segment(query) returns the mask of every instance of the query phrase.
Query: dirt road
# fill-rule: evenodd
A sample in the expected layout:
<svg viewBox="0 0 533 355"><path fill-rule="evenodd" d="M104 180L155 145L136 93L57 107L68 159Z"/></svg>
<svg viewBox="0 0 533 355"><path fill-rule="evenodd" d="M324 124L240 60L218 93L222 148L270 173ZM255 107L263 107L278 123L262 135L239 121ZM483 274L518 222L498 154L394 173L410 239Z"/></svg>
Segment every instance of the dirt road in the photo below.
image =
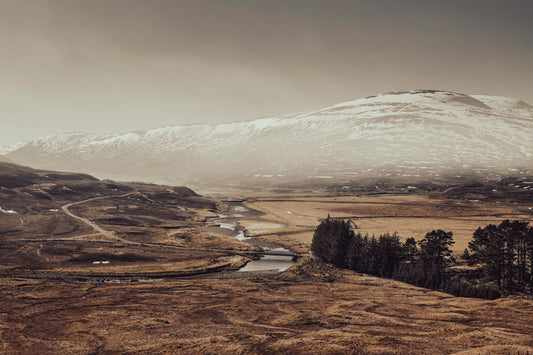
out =
<svg viewBox="0 0 533 355"><path fill-rule="evenodd" d="M66 214L72 217L81 221L89 226L100 234L114 241L118 241L129 244L141 245L137 242L132 242L116 236L114 232L106 230L99 226L95 223L85 218L76 215L69 210L69 207L97 200L112 198L121 197L126 197L131 195L136 192L131 192L126 194L115 196L107 196L88 199L64 205L61 208Z"/></svg>

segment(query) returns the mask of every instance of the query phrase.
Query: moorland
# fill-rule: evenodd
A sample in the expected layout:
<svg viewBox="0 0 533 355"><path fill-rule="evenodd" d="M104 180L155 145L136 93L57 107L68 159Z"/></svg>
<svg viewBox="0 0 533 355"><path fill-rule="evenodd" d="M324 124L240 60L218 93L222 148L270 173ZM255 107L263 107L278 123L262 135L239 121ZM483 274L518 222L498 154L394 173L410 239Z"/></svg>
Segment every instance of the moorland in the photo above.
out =
<svg viewBox="0 0 533 355"><path fill-rule="evenodd" d="M229 208L229 196L254 213L243 214L238 223L247 237L260 245L282 246L304 256L309 250L314 227L328 215L352 221L362 233L377 234L397 231L402 238L421 239L426 232L436 228L453 231L455 240L454 253L462 253L476 228L505 219L533 220L531 178L521 177L490 182L444 185L427 189L422 186L397 187L377 192L371 189L316 188L269 193L203 197L188 188L98 180L88 175L38 170L0 162L0 281L0 293L3 305L0 315L0 353L212 353L427 354L500 354L533 352L533 301L525 297L512 296L491 301L460 297L337 268L309 256L301 257L294 266L281 273L238 274L234 271L255 257L256 247L218 231L211 220Z"/></svg>

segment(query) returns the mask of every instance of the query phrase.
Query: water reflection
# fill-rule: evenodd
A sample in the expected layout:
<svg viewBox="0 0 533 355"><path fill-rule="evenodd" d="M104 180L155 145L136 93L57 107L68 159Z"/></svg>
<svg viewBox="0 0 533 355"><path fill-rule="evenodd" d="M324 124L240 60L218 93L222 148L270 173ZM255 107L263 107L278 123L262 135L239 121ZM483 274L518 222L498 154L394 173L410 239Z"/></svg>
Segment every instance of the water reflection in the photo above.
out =
<svg viewBox="0 0 533 355"><path fill-rule="evenodd" d="M239 223L239 219L243 218L258 217L260 212L249 209L242 205L242 201L229 201L224 202L230 206L224 214L219 214L217 218L213 219L212 222L219 225L218 227L210 227L209 229L213 231L231 236L251 246L259 247L264 250L272 250L289 252L289 250L280 247L270 248L258 245L254 242L254 238L245 237L244 233L241 229ZM285 270L295 264L291 256L284 256L266 255L257 260L254 260L248 263L238 271L256 271L279 270L280 272Z"/></svg>
<svg viewBox="0 0 533 355"><path fill-rule="evenodd" d="M280 256L265 255L261 259L252 261L248 263L238 271L253 271L276 270L283 271L287 269L293 265L292 257L288 256Z"/></svg>

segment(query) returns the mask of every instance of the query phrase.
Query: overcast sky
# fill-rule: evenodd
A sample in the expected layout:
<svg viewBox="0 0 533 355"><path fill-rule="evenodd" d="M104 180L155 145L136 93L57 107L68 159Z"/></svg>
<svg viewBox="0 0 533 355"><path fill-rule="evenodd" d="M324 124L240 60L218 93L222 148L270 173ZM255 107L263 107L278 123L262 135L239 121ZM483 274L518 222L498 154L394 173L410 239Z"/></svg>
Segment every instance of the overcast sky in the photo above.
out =
<svg viewBox="0 0 533 355"><path fill-rule="evenodd" d="M533 1L529 0L365 0L211 0L101 0L0 0L0 145L60 132L83 131L97 133L121 132L179 124L228 122L306 111L382 92L404 89L426 88L517 97L533 104Z"/></svg>

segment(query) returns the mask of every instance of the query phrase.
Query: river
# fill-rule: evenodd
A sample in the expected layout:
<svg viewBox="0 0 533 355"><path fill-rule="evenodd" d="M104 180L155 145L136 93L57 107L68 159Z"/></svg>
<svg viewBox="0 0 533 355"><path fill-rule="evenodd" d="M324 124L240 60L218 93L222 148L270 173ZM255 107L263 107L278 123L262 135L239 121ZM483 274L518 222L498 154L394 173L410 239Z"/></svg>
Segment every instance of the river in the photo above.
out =
<svg viewBox="0 0 533 355"><path fill-rule="evenodd" d="M234 200L228 199L223 201L229 208L217 216L208 220L209 223L217 226L206 227L210 231L231 236L249 245L261 248L266 251L270 250L275 251L290 251L280 246L269 244L267 245L251 237L246 237L240 225L240 221L246 219L255 219L260 217L264 213L247 208L243 205L241 200ZM238 270L243 272L254 271L266 271L277 270L280 272L285 270L294 264L292 257L288 256L266 255L257 260L252 260Z"/></svg>

